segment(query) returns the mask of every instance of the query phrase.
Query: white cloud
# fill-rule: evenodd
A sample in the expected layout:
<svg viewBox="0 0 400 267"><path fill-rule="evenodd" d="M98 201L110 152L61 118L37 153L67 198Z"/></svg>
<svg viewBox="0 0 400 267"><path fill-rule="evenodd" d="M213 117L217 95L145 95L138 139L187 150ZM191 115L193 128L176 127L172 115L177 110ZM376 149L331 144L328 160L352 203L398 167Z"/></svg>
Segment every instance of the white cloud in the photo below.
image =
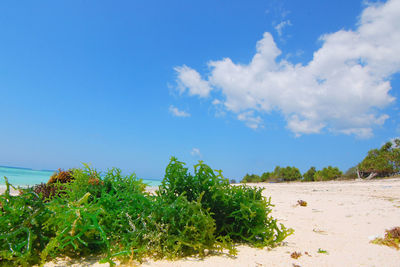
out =
<svg viewBox="0 0 400 267"><path fill-rule="evenodd" d="M207 97L212 88L209 85L206 81L202 80L200 74L196 71L184 65L183 66L174 68L178 75L177 79L179 92L180 91L182 93L188 89L190 95L197 95L201 97Z"/></svg>
<svg viewBox="0 0 400 267"><path fill-rule="evenodd" d="M238 120L243 121L244 121L246 125L250 128L255 129L259 129L257 128L262 127L262 120L260 116L256 116L254 115L254 111L250 110L251 111L248 111L241 113L237 116Z"/></svg>
<svg viewBox="0 0 400 267"><path fill-rule="evenodd" d="M191 152L190 152L192 156L199 157L203 156L202 155L200 151L201 150L197 148L193 148Z"/></svg>
<svg viewBox="0 0 400 267"><path fill-rule="evenodd" d="M291 20L287 20L283 21L278 24L274 27L277 32L279 36L282 36L282 32L284 27L289 26L291 26L292 25L290 21Z"/></svg>
<svg viewBox="0 0 400 267"><path fill-rule="evenodd" d="M189 117L191 116L190 113L183 111L180 110L172 105L169 108L169 112L173 115L177 117Z"/></svg>
<svg viewBox="0 0 400 267"><path fill-rule="evenodd" d="M184 89L188 88L190 95L208 96L211 90L222 94L223 105L226 110L237 114L237 119L244 121L250 128L257 128L261 121L261 115L274 111L280 112L287 121L287 128L297 135L315 133L320 133L325 130L337 133L352 134L361 137L370 137L373 133L373 128L383 125L388 116L381 111L396 99L389 94L391 87L389 80L392 74L400 71L400 0L389 0L384 4L367 6L362 13L356 30L342 30L321 36L322 47L314 53L313 59L306 64L293 64L286 59L276 60L281 53L270 33L264 33L263 38L257 42L257 52L248 64L236 64L229 58L209 62L210 72L206 80L202 79L198 72L186 66L174 68L178 73L178 82Z"/></svg>

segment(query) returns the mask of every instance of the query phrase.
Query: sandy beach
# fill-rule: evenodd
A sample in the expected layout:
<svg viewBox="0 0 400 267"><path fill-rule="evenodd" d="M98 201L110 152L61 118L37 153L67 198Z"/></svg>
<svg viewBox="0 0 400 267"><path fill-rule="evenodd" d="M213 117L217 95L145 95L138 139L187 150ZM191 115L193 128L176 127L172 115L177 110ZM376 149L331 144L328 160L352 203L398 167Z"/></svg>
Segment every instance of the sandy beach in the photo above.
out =
<svg viewBox="0 0 400 267"><path fill-rule="evenodd" d="M287 238L282 246L271 249L258 249L245 246L238 246L238 254L234 257L226 255L209 255L203 259L193 257L176 261L149 261L142 264L142 266L273 266L393 266L400 266L400 251L389 247L371 244L370 240L378 236L384 236L385 230L400 225L400 178L395 179L364 181L342 181L303 183L257 184L251 185L265 187L264 196L272 198L272 202L275 206L271 214L286 226L294 229L294 234ZM108 266L105 264L60 261L55 264L46 264L46 266L54 266L71 265L80 266L89 264L95 266ZM297 206L297 200L304 200L309 204L305 207ZM298 259L294 259L290 256L294 252L302 253ZM319 249L327 253L318 253Z"/></svg>

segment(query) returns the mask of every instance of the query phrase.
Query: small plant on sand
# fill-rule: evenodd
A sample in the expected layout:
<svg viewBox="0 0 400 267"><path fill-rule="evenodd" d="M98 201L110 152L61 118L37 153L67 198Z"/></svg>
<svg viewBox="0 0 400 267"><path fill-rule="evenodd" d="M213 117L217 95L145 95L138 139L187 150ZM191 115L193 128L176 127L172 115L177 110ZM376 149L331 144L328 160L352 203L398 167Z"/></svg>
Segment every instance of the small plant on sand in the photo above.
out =
<svg viewBox="0 0 400 267"><path fill-rule="evenodd" d="M328 254L328 251L323 249L319 248L317 252L318 253L324 254Z"/></svg>
<svg viewBox="0 0 400 267"><path fill-rule="evenodd" d="M291 258L296 259L297 259L302 256L301 252L295 252L291 253L290 257L291 255Z"/></svg>
<svg viewBox="0 0 400 267"><path fill-rule="evenodd" d="M302 200L299 200L297 201L299 206L306 207L307 206L307 202Z"/></svg>
<svg viewBox="0 0 400 267"><path fill-rule="evenodd" d="M395 227L389 230L386 230L385 237L383 238L377 238L371 241L371 242L375 244L384 245L395 248L395 249L399 250L400 248L400 227Z"/></svg>

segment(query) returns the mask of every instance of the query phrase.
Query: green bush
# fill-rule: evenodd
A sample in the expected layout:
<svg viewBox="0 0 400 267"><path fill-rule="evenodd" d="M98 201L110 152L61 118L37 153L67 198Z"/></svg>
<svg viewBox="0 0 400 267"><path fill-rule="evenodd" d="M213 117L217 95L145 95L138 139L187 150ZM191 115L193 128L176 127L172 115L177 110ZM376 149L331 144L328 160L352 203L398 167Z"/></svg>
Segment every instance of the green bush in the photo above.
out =
<svg viewBox="0 0 400 267"><path fill-rule="evenodd" d="M326 181L335 179L343 175L343 173L338 169L340 168L336 167L328 166L319 171L316 172L314 176L314 180L317 181Z"/></svg>
<svg viewBox="0 0 400 267"><path fill-rule="evenodd" d="M262 181L262 180L259 175L255 174L250 174L252 175L246 174L242 180L241 179L241 183L257 183Z"/></svg>
<svg viewBox="0 0 400 267"><path fill-rule="evenodd" d="M358 166L362 177L366 177L373 173L380 177L395 175L400 173L400 139L396 137L392 142L388 142L383 145L380 149L373 149L368 152L368 154Z"/></svg>
<svg viewBox="0 0 400 267"><path fill-rule="evenodd" d="M11 185L6 180L7 190L0 198L0 265L18 265L29 266L64 256L81 257L94 254L103 257L102 262L109 262L113 265L113 259L141 261L145 257L172 259L194 254L204 255L206 250L219 250L228 249L233 255L235 242L243 242L255 246L275 246L293 231L279 224L270 215L272 203L261 195L262 190L245 186L230 186L228 180L223 178L220 170L216 172L201 162L195 166L195 172L192 176L180 161L173 157L166 169L165 177L155 196L145 192L145 184L134 175L123 176L119 169L112 169L102 177L93 169L86 165L84 169L73 169L73 181L63 184L58 194L54 194L50 197L43 197L42 193L36 194L33 188L24 189L22 195L13 197L9 194Z"/></svg>
<svg viewBox="0 0 400 267"><path fill-rule="evenodd" d="M270 180L273 174L273 173L268 172L264 172L261 176L261 180L262 182L266 182L266 181Z"/></svg>
<svg viewBox="0 0 400 267"><path fill-rule="evenodd" d="M201 162L195 166L195 172L192 176L185 167L183 162L179 162L176 158L172 158L170 163L167 168L165 177L157 194L162 197L170 201L181 195L185 195L189 201L200 201L205 210L209 210L216 224L216 234L237 242L247 242L257 246L271 246L282 241L290 232L282 225L279 227L274 219L268 216L271 211L271 204L262 195L262 189L253 188L246 186L239 186L231 187L228 180L223 178L221 171L214 171L208 166Z"/></svg>
<svg viewBox="0 0 400 267"><path fill-rule="evenodd" d="M271 176L271 177L276 179L280 179L284 181L292 181L299 180L303 177L302 176L298 168L289 166L285 167L276 166L272 175Z"/></svg>
<svg viewBox="0 0 400 267"><path fill-rule="evenodd" d="M315 167L311 167L306 173L305 172L303 176L304 178L303 182L304 181L314 181L314 177L316 172L316 168Z"/></svg>

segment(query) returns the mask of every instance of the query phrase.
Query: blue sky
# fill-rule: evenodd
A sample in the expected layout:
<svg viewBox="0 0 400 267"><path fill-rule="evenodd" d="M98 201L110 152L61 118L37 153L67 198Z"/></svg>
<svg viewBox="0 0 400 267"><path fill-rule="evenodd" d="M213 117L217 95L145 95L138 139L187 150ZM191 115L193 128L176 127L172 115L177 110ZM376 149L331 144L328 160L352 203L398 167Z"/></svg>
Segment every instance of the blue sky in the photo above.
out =
<svg viewBox="0 0 400 267"><path fill-rule="evenodd" d="M400 0L391 0L386 2L298 0L250 1L1 1L0 7L0 165L5 165L47 169L79 167L84 161L101 170L115 166L127 172L134 171L141 178L162 178L170 156L175 156L191 165L201 159L215 169L222 169L228 178L240 179L247 173L270 171L276 166L297 166L303 173L311 166L322 167L333 165L345 170L361 161L369 150L380 146L390 139L400 135L399 97L400 93Z"/></svg>

